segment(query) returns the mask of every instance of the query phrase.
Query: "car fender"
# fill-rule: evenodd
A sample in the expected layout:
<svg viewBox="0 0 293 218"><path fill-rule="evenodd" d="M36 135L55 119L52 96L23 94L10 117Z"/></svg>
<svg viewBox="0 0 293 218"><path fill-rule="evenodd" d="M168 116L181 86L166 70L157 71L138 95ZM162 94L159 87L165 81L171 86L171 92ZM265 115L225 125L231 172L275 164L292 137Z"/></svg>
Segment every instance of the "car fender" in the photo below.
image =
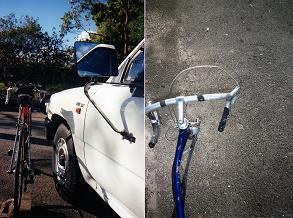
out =
<svg viewBox="0 0 293 218"><path fill-rule="evenodd" d="M66 90L53 94L50 99L47 106L47 116L49 123L47 129L47 135L51 135L51 141L53 138L55 133L54 130L56 130L58 126L61 122L65 123L69 128L71 132L74 143L75 149L76 154L79 160L84 162L84 145L83 138L84 120L88 104L88 100L83 91L83 87L78 87L80 88L75 88Z"/></svg>

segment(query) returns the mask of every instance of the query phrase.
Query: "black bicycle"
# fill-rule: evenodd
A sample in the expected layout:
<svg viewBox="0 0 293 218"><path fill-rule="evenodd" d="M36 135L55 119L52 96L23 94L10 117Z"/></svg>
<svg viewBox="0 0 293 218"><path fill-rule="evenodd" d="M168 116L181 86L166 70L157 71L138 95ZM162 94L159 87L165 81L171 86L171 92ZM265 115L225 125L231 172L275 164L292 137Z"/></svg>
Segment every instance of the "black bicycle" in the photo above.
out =
<svg viewBox="0 0 293 218"><path fill-rule="evenodd" d="M22 196L23 192L27 192L27 184L32 184L34 181L35 172L32 167L31 148L31 130L32 124L31 115L32 111L31 108L32 102L34 95L37 90L34 85L31 84L27 85L23 85L19 87L7 88L6 102L4 103L8 104L10 97L13 92L16 92L18 98L19 108L19 113L16 126L16 131L15 138L12 150L8 150L8 155L11 156L10 166L8 172L10 174L14 174L14 217L18 217L20 213L20 209Z"/></svg>

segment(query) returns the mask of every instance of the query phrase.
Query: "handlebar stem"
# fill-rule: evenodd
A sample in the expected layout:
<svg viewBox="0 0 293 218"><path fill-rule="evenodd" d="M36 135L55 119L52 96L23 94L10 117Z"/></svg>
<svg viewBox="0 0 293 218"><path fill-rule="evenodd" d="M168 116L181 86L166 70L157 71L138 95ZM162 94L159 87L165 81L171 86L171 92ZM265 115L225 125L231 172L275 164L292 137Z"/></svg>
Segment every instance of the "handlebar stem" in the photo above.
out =
<svg viewBox="0 0 293 218"><path fill-rule="evenodd" d="M177 106L177 110L178 124L179 126L183 124L184 122L184 99L181 97L177 97L176 100Z"/></svg>
<svg viewBox="0 0 293 218"><path fill-rule="evenodd" d="M184 117L184 97L180 96L178 97L176 97L177 114L178 120L177 119L178 124L178 128L181 129L187 129L189 124L187 119L185 118Z"/></svg>

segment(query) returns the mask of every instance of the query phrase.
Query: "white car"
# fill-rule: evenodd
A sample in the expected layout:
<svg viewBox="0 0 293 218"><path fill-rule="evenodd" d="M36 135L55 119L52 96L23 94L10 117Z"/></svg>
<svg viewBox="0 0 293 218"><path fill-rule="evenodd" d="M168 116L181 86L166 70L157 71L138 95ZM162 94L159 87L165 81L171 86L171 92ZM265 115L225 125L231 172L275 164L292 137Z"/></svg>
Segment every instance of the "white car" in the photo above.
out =
<svg viewBox="0 0 293 218"><path fill-rule="evenodd" d="M144 71L144 41L142 41L118 67L118 76L109 77L106 83L97 83L93 82L86 87L73 88L52 95L46 104L47 122L47 138L54 149L52 165L55 183L58 192L64 199L70 202L76 202L83 190L82 184L84 181L99 194L102 199L121 217L145 217L145 180L144 137ZM84 69L80 70L78 68L80 60L88 59L84 65L93 65L92 55L93 51L101 54L105 55L103 49L112 50L114 46L89 44L90 49L76 47L75 55L78 73L83 76ZM113 64L111 61L103 59L100 64ZM95 65L97 59L94 59L94 68L99 68L99 64ZM94 71L90 76L96 75Z"/></svg>

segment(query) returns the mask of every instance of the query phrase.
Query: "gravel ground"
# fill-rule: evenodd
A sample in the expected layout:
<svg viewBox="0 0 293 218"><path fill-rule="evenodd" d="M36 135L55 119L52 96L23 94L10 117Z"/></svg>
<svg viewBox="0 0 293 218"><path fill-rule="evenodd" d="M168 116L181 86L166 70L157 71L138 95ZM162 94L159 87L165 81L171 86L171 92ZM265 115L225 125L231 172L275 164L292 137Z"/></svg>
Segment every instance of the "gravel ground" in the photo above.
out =
<svg viewBox="0 0 293 218"><path fill-rule="evenodd" d="M149 0L146 5L146 100L158 100L167 96L170 82L182 70L191 66L209 64L221 66L241 83L241 95L231 115L224 133L217 132L217 126L223 110L223 102L200 104L200 108L194 106L202 121L199 139L192 158L189 173L186 202L186 217L293 217L293 149L292 145L293 131L292 95L293 85L293 2L289 0L274 1L270 0L246 0L242 1L214 0L159 1ZM171 217L173 209L171 182L171 167L175 150L176 131L169 130L174 128L167 109L161 109L160 114L161 124L161 136L155 149L146 148L146 189L147 217ZM196 90L199 84L207 90L222 79L218 73L208 74L200 76L189 89ZM149 140L149 122L146 120L147 136L145 140Z"/></svg>

